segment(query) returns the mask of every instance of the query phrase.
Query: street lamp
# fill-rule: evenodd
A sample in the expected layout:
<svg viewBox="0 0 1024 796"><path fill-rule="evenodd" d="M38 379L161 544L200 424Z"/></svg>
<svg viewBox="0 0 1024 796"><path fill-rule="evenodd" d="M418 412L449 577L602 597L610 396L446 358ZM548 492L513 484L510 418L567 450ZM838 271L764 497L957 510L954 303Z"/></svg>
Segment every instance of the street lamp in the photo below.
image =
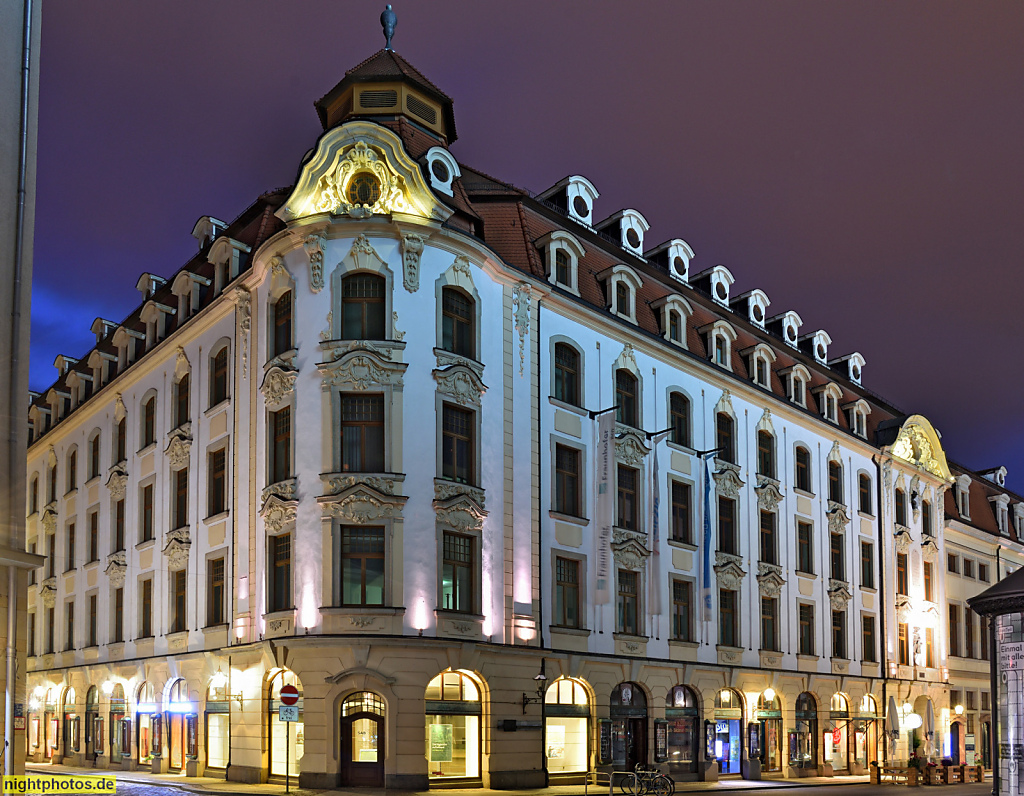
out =
<svg viewBox="0 0 1024 796"><path fill-rule="evenodd" d="M962 704L959 704L954 707L954 713L959 716L964 714L964 708Z"/></svg>
<svg viewBox="0 0 1024 796"><path fill-rule="evenodd" d="M540 671L535 675L533 679L536 684L536 696L531 696L524 692L522 698L523 715L526 715L526 709L528 705L535 702L542 703L545 695L547 678L545 668L546 661L542 658Z"/></svg>

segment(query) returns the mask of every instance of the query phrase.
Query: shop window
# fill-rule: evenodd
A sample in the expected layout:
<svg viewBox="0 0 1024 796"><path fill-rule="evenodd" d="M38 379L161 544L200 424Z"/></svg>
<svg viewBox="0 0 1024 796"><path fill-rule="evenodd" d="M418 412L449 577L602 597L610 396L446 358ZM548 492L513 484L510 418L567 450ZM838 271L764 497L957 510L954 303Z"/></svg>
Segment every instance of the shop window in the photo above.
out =
<svg viewBox="0 0 1024 796"><path fill-rule="evenodd" d="M545 752L549 774L556 775L587 771L589 758L588 744L589 734L590 701L586 689L580 681L564 677L558 679L548 687L545 696Z"/></svg>
<svg viewBox="0 0 1024 796"><path fill-rule="evenodd" d="M463 780L475 780L480 778L482 741L481 726L481 689L470 676L458 671L445 671L431 680L425 691L425 740L429 779L435 783Z"/></svg>
<svg viewBox="0 0 1024 796"><path fill-rule="evenodd" d="M812 694L805 692L799 695L795 703L794 717L795 721L795 732L790 744L790 765L796 768L816 768L818 764L817 738L818 734L817 703Z"/></svg>
<svg viewBox="0 0 1024 796"><path fill-rule="evenodd" d="M284 777L287 770L290 777L297 778L301 769L301 762L304 755L304 711L303 686L294 672L286 669L277 672L271 681L269 699L267 700L268 710L267 722L270 729L270 746L269 753L271 777ZM300 696L297 705L299 709L298 722L279 722L278 713L282 704L280 700L281 689L285 685L291 685L298 689Z"/></svg>
<svg viewBox="0 0 1024 796"><path fill-rule="evenodd" d="M714 755L718 762L721 774L740 774L741 752L744 744L743 731L745 727L743 722L744 708L742 698L735 689L721 689L717 694L714 705L715 732L714 739Z"/></svg>

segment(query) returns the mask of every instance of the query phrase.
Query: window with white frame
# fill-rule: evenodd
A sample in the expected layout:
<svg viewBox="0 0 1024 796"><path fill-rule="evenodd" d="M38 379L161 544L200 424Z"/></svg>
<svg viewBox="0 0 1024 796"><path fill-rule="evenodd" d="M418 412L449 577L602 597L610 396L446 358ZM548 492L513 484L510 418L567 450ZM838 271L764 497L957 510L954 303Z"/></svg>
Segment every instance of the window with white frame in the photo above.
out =
<svg viewBox="0 0 1024 796"><path fill-rule="evenodd" d="M719 320L700 328L700 333L704 335L707 342L708 357L714 363L728 370L732 370L731 357L732 353L731 347L737 336L732 326L723 320Z"/></svg>
<svg viewBox="0 0 1024 796"><path fill-rule="evenodd" d="M767 389L771 389L771 369L776 359L775 352L767 345L761 343L746 349L740 353L747 359L750 376L753 382Z"/></svg>
<svg viewBox="0 0 1024 796"><path fill-rule="evenodd" d="M989 498L1000 534L1007 536L1009 535L1009 498L1005 493L989 497Z"/></svg>
<svg viewBox="0 0 1024 796"><path fill-rule="evenodd" d="M799 406L806 408L807 386L810 380L810 373L806 367L801 364L796 364L790 367L780 370L779 374L785 381L787 396L790 401Z"/></svg>
<svg viewBox="0 0 1024 796"><path fill-rule="evenodd" d="M639 276L631 268L620 264L607 269L598 275L599 280L605 282L607 308L614 314L632 323L637 323L636 312L636 297L643 283Z"/></svg>
<svg viewBox="0 0 1024 796"><path fill-rule="evenodd" d="M585 254L585 249L575 236L560 230L556 230L542 237L538 242L538 246L543 250L548 279L549 282L578 295L578 266Z"/></svg>
<svg viewBox="0 0 1024 796"><path fill-rule="evenodd" d="M683 348L687 348L686 333L688 321L692 314L692 307L682 296L671 294L655 301L651 305L652 309L658 314L662 337L669 342Z"/></svg>
<svg viewBox="0 0 1024 796"><path fill-rule="evenodd" d="M845 405L844 408L847 411L850 427L853 433L863 438L867 438L867 417L871 409L865 400L862 399Z"/></svg>
<svg viewBox="0 0 1024 796"><path fill-rule="evenodd" d="M1013 508L1014 518L1014 526L1018 539L1024 538L1024 503L1018 503L1020 502L1014 504Z"/></svg>
<svg viewBox="0 0 1024 796"><path fill-rule="evenodd" d="M958 512L963 519L970 520L969 495L971 480L970 475L964 474L957 479L956 488L956 500Z"/></svg>
<svg viewBox="0 0 1024 796"><path fill-rule="evenodd" d="M819 410L823 418L828 421L834 423L838 423L838 409L842 394L838 386L833 383L829 383L815 388L812 391L816 396L819 403Z"/></svg>

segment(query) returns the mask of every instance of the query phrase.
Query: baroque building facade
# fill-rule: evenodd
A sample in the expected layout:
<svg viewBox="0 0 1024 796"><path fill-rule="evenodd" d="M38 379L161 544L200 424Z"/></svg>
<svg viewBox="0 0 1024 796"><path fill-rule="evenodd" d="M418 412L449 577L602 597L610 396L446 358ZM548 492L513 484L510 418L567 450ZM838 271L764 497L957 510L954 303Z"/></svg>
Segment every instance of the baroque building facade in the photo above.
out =
<svg viewBox="0 0 1024 796"><path fill-rule="evenodd" d="M1024 502L1004 486L1005 470L977 474L947 462L938 434L925 417L903 415L862 385L863 356L830 356L826 331L805 332L796 311L773 314L763 290L733 291L734 276L724 265L691 273L694 253L682 238L647 247L648 222L633 208L596 220L597 189L576 175L535 196L459 163L448 149L457 136L451 100L396 53L384 49L353 69L316 105L324 130L290 187L262 195L232 223L202 217L193 230L200 251L169 279L143 273L140 305L123 323L95 320L96 346L80 359L57 356L58 379L29 409L27 543L47 561L30 586L27 754L33 759L211 775L255 782L295 775L303 785L530 787L655 762L681 780L865 772L870 761L907 755L919 737L933 756L982 754L989 714L986 630L963 601L1023 562ZM905 722L894 747L886 746L881 719L892 703ZM285 685L299 689L297 721L280 721ZM909 731L931 704L935 731Z"/></svg>

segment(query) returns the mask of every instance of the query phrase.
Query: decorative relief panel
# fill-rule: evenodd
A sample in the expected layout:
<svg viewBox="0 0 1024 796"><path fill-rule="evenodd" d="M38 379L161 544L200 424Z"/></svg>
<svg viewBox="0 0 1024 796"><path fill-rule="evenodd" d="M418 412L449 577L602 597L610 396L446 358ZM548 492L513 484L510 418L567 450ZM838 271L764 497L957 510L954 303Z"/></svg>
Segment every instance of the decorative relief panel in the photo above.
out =
<svg viewBox="0 0 1024 796"><path fill-rule="evenodd" d="M945 455L935 431L929 422L922 416L914 415L906 420L891 448L892 455L898 458L911 463L947 482L951 482L952 478L947 464Z"/></svg>
<svg viewBox="0 0 1024 796"><path fill-rule="evenodd" d="M57 524L57 515L55 511L51 509L47 509L42 513L41 524L45 533L50 534L55 532Z"/></svg>
<svg viewBox="0 0 1024 796"><path fill-rule="evenodd" d="M758 503L759 509L767 511L776 511L781 501L783 496L779 487L780 485L778 481L763 475L758 475L755 490L758 497Z"/></svg>
<svg viewBox="0 0 1024 796"><path fill-rule="evenodd" d="M852 596L847 583L836 579L829 579L828 594L831 606L833 610L845 610Z"/></svg>
<svg viewBox="0 0 1024 796"><path fill-rule="evenodd" d="M107 482L107 486L113 499L120 500L125 497L128 478L128 474L124 468L120 465L115 465L111 470Z"/></svg>
<svg viewBox="0 0 1024 796"><path fill-rule="evenodd" d="M615 452L617 460L632 467L636 467L640 465L651 449L645 445L646 439L634 430L624 426L618 426L619 431L616 436L620 437L615 441Z"/></svg>
<svg viewBox="0 0 1024 796"><path fill-rule="evenodd" d="M42 581L40 587L40 594L45 608L54 608L56 601L57 590L56 585L56 579L52 577Z"/></svg>
<svg viewBox="0 0 1024 796"><path fill-rule="evenodd" d="M125 551L118 551L107 556L107 564L105 571L111 585L115 588L123 587L127 569Z"/></svg>
<svg viewBox="0 0 1024 796"><path fill-rule="evenodd" d="M842 504L829 500L828 503L827 516L829 529L831 533L844 533L850 522L846 507Z"/></svg>
<svg viewBox="0 0 1024 796"><path fill-rule="evenodd" d="M611 547L616 565L620 568L637 571L642 569L650 552L646 546L646 535L642 533L614 527Z"/></svg>
<svg viewBox="0 0 1024 796"><path fill-rule="evenodd" d="M910 597L903 595L896 595L895 603L897 619L898 623L909 623L912 613L912 605Z"/></svg>
<svg viewBox="0 0 1024 796"><path fill-rule="evenodd" d="M782 587L786 582L782 575L782 567L764 562L758 562L758 568L757 579L759 587L759 592L761 596L770 598L779 596Z"/></svg>
<svg viewBox="0 0 1024 796"><path fill-rule="evenodd" d="M911 480L910 489L910 499L913 515L914 523L918 522L920 518L921 503L920 484L920 478L916 473Z"/></svg>
<svg viewBox="0 0 1024 796"><path fill-rule="evenodd" d="M115 397L115 404L114 413L115 419L119 422L126 417L127 414L125 405L120 392L118 392ZM53 449L51 445L51 454ZM55 457L54 462L55 464Z"/></svg>
<svg viewBox="0 0 1024 796"><path fill-rule="evenodd" d="M165 451L172 469L178 470L188 465L190 457L191 438L183 435L173 435Z"/></svg>
<svg viewBox="0 0 1024 796"><path fill-rule="evenodd" d="M485 502L486 494L484 489L477 487L445 479L435 478L434 483L435 499L439 501L445 501L451 498L462 495L466 495L482 508L485 506Z"/></svg>
<svg viewBox="0 0 1024 796"><path fill-rule="evenodd" d="M262 492L260 501L261 509L266 506L266 502L272 495L277 497L286 502L294 500L297 494L297 479L293 478L271 484L264 488Z"/></svg>
<svg viewBox="0 0 1024 796"><path fill-rule="evenodd" d="M924 561L933 562L938 558L938 547L933 538L926 537L921 546L922 557Z"/></svg>
<svg viewBox="0 0 1024 796"><path fill-rule="evenodd" d="M434 499L433 506L435 510L437 523L457 531L482 531L483 520L489 515L480 505L465 493L445 500Z"/></svg>
<svg viewBox="0 0 1024 796"><path fill-rule="evenodd" d="M303 246L309 259L310 277L310 288L314 294L318 293L325 287L324 272L324 258L326 247L326 236L320 231L306 236L303 241Z"/></svg>
<svg viewBox="0 0 1024 796"><path fill-rule="evenodd" d="M514 326L519 338L519 375L522 376L524 372L525 356L525 341L529 331L531 296L531 286L525 282L520 282L513 289L513 314Z"/></svg>
<svg viewBox="0 0 1024 796"><path fill-rule="evenodd" d="M183 347L178 345L176 352L175 379L179 380L184 376L191 372L191 366Z"/></svg>
<svg viewBox="0 0 1024 796"><path fill-rule="evenodd" d="M402 385L406 364L388 362L377 355L366 351L345 356L332 362L318 363L317 367L321 374L323 387L339 386L358 391L385 386L397 387Z"/></svg>
<svg viewBox="0 0 1024 796"><path fill-rule="evenodd" d="M363 485L368 486L385 495L395 495L395 482L404 481L404 475L384 474L379 475L363 474L323 474L321 478L326 495L336 495L357 485Z"/></svg>
<svg viewBox="0 0 1024 796"><path fill-rule="evenodd" d="M721 589L738 590L747 572L742 568L743 561L741 557L716 550L714 569Z"/></svg>
<svg viewBox="0 0 1024 796"><path fill-rule="evenodd" d="M260 390L267 404L267 408L273 411L277 410L293 390L298 374L294 371L287 371L277 365L269 369L264 377Z"/></svg>
<svg viewBox="0 0 1024 796"><path fill-rule="evenodd" d="M910 532L901 526L897 526L898 530L894 533L896 551L901 554L905 554L909 551L912 539Z"/></svg>
<svg viewBox="0 0 1024 796"><path fill-rule="evenodd" d="M739 478L739 467L731 463L716 458L715 463L718 469L712 474L716 484L716 491L721 496L734 499L738 497L741 489L745 483Z"/></svg>
<svg viewBox="0 0 1024 796"><path fill-rule="evenodd" d="M329 212L336 215L348 215L353 218L365 218L375 214L406 213L412 212L413 208L407 196L404 179L394 172L387 160L364 141L356 141L336 163L333 169L322 176L317 184L314 196L314 212ZM352 175L367 171L379 181L379 189L375 200L367 203L350 203L345 189Z"/></svg>
<svg viewBox="0 0 1024 796"><path fill-rule="evenodd" d="M450 397L461 406L473 405L479 407L483 396L487 389L473 369L460 365L455 365L442 370L433 370L432 374L437 384L437 391Z"/></svg>
<svg viewBox="0 0 1024 796"><path fill-rule="evenodd" d="M403 261L403 285L408 292L413 293L419 289L420 281L420 260L426 240L425 236L415 233L404 233L401 239L401 249Z"/></svg>
<svg viewBox="0 0 1024 796"><path fill-rule="evenodd" d="M242 284L234 292L233 299L237 309L237 314L239 345L239 350L242 368L242 375L244 379L247 373L248 353L248 337L251 327L251 291Z"/></svg>
<svg viewBox="0 0 1024 796"><path fill-rule="evenodd" d="M357 482L334 495L318 497L323 516L341 519L347 522L358 523L397 518L401 516L401 510L408 498L385 493L366 483Z"/></svg>
<svg viewBox="0 0 1024 796"><path fill-rule="evenodd" d="M167 533L167 543L162 552L168 559L168 568L170 572L182 569L187 566L191 544L190 534L187 528L178 528Z"/></svg>
<svg viewBox="0 0 1024 796"><path fill-rule="evenodd" d="M284 500L276 495L269 495L260 511L260 515L263 519L267 531L274 534L280 533L285 526L293 525L295 521L298 502Z"/></svg>
<svg viewBox="0 0 1024 796"><path fill-rule="evenodd" d="M327 339L323 341L320 346L327 361L337 360L350 353L357 352L368 353L388 362L397 361L395 355L396 350L400 352L404 350L406 344L400 340L390 341L373 341L359 340L337 341ZM331 322L329 312L328 323Z"/></svg>

